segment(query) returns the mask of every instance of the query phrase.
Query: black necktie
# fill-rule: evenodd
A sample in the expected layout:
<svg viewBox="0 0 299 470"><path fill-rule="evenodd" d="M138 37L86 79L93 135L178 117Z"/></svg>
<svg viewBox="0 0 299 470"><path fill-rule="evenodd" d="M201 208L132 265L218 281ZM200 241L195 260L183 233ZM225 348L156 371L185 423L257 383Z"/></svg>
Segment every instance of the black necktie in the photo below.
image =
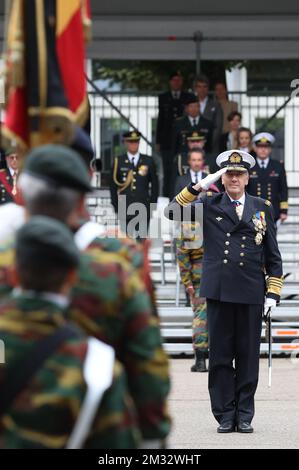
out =
<svg viewBox="0 0 299 470"><path fill-rule="evenodd" d="M265 167L265 162L263 161L261 161L261 169L263 170L267 169Z"/></svg>
<svg viewBox="0 0 299 470"><path fill-rule="evenodd" d="M135 168L135 157L133 157L131 161L132 164Z"/></svg>
<svg viewBox="0 0 299 470"><path fill-rule="evenodd" d="M198 182L198 174L196 171L195 176L195 184L199 183Z"/></svg>
<svg viewBox="0 0 299 470"><path fill-rule="evenodd" d="M193 127L195 127L197 123L195 118L194 120L193 118Z"/></svg>

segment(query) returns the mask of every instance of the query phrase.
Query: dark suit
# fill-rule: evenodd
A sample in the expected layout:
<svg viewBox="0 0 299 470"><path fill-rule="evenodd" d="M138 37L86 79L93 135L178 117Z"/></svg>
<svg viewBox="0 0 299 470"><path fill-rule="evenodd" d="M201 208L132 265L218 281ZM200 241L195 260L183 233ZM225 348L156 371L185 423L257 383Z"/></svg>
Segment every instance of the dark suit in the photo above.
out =
<svg viewBox="0 0 299 470"><path fill-rule="evenodd" d="M278 220L281 213L287 214L288 208L288 189L285 169L283 163L270 158L266 169L262 169L257 163L250 172L250 180L247 189L250 194L267 199L272 202L275 220Z"/></svg>
<svg viewBox="0 0 299 470"><path fill-rule="evenodd" d="M214 154L219 154L219 145L220 137L222 133L223 123L223 111L221 105L210 96L209 96L204 110L202 116L206 119L210 120L213 124L212 149L211 149Z"/></svg>
<svg viewBox="0 0 299 470"><path fill-rule="evenodd" d="M150 204L157 202L159 188L155 165L152 157L146 155L140 154L138 163L136 167L132 165L126 153L115 159L112 170L110 186L111 200L117 214L118 213L123 231L135 215L127 213L129 206L135 203L142 203L146 210L146 222L148 226L150 218ZM119 208L118 196L126 196L125 204Z"/></svg>
<svg viewBox="0 0 299 470"><path fill-rule="evenodd" d="M182 116L184 112L185 103L190 94L182 91L179 99L174 99L172 94L170 91L164 93L159 96L159 111L157 124L156 139L156 143L160 145L161 150L167 150L171 149L171 140L172 128L174 123L176 119Z"/></svg>
<svg viewBox="0 0 299 470"><path fill-rule="evenodd" d="M171 168L174 155L171 148L172 142L172 131L175 120L184 114L185 103L190 94L182 91L178 99L174 99L172 94L170 91L164 93L159 96L159 109L156 134L156 143L160 146L160 150L163 166L164 183L163 184L163 194L168 198L170 190L170 182L169 175L171 171Z"/></svg>
<svg viewBox="0 0 299 470"><path fill-rule="evenodd" d="M276 229L272 209L267 201L247 194L242 218L240 221L226 193L216 194L209 192L191 204L192 220L196 218L195 208L203 210L204 255L201 285L201 295L207 299L209 338L210 338L209 389L213 414L219 422L244 420L251 423L254 413L254 396L258 381L259 353L263 305L266 288L264 271L278 283L281 282L282 264L276 238ZM197 198L199 193L189 186L167 207L166 214L170 219L178 215L177 209L186 201ZM253 221L255 217L263 217L267 225L266 233L263 237L260 245L256 243L257 232ZM273 287L269 287L266 295L279 300L279 296ZM180 213L184 214L182 206ZM235 368L232 366L235 359Z"/></svg>
<svg viewBox="0 0 299 470"><path fill-rule="evenodd" d="M184 117L177 119L174 124L172 136L172 156L182 152L188 153L187 135L194 131L201 133L206 135L207 142L206 140L205 150L210 153L211 147L212 135L214 127L212 122L206 119L202 116L199 117L198 124L194 126L192 125L188 116L184 116Z"/></svg>

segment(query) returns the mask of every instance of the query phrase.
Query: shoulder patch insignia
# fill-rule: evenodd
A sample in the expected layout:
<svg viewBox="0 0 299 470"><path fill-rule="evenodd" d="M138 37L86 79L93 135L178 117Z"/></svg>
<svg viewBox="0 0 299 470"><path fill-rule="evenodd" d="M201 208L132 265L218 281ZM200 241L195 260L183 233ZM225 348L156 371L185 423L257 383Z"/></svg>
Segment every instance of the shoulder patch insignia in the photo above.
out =
<svg viewBox="0 0 299 470"><path fill-rule="evenodd" d="M269 200L265 200L265 204L268 206L271 206L272 205L270 201Z"/></svg>

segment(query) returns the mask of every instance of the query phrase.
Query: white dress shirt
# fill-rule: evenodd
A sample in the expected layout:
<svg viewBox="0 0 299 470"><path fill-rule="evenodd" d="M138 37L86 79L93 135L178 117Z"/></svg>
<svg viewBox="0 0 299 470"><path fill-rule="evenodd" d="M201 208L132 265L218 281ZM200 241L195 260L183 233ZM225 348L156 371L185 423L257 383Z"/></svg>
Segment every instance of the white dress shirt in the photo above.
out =
<svg viewBox="0 0 299 470"><path fill-rule="evenodd" d="M191 126L193 126L194 124L193 125L194 121L196 126L197 124L198 126L199 119L200 117L198 116L194 118L193 118L190 116L188 116Z"/></svg>
<svg viewBox="0 0 299 470"><path fill-rule="evenodd" d="M203 114L207 104L208 99L208 95L203 101L199 101L200 105L200 110L201 114Z"/></svg>
<svg viewBox="0 0 299 470"><path fill-rule="evenodd" d="M264 168L266 169L268 165L269 161L269 157L263 160L257 157L256 160L260 168ZM262 163L263 161L264 165L262 167Z"/></svg>
<svg viewBox="0 0 299 470"><path fill-rule="evenodd" d="M173 99L180 99L181 92L179 91L176 92L174 91L171 92L172 94Z"/></svg>
<svg viewBox="0 0 299 470"><path fill-rule="evenodd" d="M195 173L194 171L190 169L190 173L192 181L192 183L196 183L196 171ZM199 182L202 178L202 171L198 171L197 173L197 177L198 181L197 182Z"/></svg>
<svg viewBox="0 0 299 470"><path fill-rule="evenodd" d="M129 153L128 151L127 154L128 158L131 163L134 161L134 166L136 167L138 163L140 156L140 154L138 153L134 154L134 155Z"/></svg>

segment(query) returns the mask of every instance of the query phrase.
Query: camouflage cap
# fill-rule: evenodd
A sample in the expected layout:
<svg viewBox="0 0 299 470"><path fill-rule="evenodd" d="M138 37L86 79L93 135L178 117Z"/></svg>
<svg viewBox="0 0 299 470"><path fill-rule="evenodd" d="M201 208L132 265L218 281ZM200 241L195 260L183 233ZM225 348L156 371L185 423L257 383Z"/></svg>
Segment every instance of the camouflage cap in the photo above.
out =
<svg viewBox="0 0 299 470"><path fill-rule="evenodd" d="M60 145L54 145L52 144L39 147L30 152L27 157L24 165L23 172L47 181L52 184L62 187L69 188L83 192L88 192L92 190L91 186L89 173L80 156L77 152L67 147Z"/></svg>
<svg viewBox="0 0 299 470"><path fill-rule="evenodd" d="M77 266L79 262L79 251L75 244L72 232L68 228L66 225L55 219L43 216L34 216L16 232L16 253L26 253L27 256L38 257L45 259L54 254L55 258L62 262Z"/></svg>

